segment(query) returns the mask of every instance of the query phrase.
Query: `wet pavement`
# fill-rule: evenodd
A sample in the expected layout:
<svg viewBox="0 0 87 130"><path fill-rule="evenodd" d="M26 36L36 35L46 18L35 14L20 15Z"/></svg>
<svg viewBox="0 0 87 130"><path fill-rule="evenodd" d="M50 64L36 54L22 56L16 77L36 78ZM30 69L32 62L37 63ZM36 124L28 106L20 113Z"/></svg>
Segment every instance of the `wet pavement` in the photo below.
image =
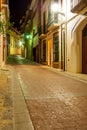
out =
<svg viewBox="0 0 87 130"><path fill-rule="evenodd" d="M20 58L20 56L16 57L17 61L13 60L11 65L9 65L9 69L10 69L9 73L7 72L8 76L10 77L8 81L11 80L10 84L9 91L5 91L6 95L8 95L7 98L9 96L8 100L6 100L7 104L6 108L12 109L13 111L13 119L12 116L12 111L8 113L10 113L7 119L9 126L7 130L59 130L87 130L87 79L87 75L80 75L82 74L77 75L69 73L61 72L56 69L55 69L45 66L40 65L33 62L28 61L24 61L24 59ZM10 100L11 98L10 98L12 94L12 100ZM20 62L17 64L18 60ZM6 118L8 116L5 116L5 120ZM6 82L7 85L7 79L5 82ZM13 122L13 126L12 128L12 124ZM0 88L1 90L1 85Z"/></svg>

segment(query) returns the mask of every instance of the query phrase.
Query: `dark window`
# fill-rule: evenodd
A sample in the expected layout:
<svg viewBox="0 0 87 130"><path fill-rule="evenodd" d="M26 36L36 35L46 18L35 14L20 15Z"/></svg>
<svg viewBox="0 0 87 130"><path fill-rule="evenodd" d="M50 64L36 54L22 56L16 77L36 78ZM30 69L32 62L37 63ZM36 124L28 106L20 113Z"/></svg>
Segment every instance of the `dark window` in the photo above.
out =
<svg viewBox="0 0 87 130"><path fill-rule="evenodd" d="M58 3L58 0L54 0L54 2Z"/></svg>
<svg viewBox="0 0 87 130"><path fill-rule="evenodd" d="M43 62L47 61L46 60L46 40L44 40L43 43Z"/></svg>
<svg viewBox="0 0 87 130"><path fill-rule="evenodd" d="M43 32L45 35L46 31L46 12L44 12L43 15Z"/></svg>
<svg viewBox="0 0 87 130"><path fill-rule="evenodd" d="M33 37L35 34L35 29L33 29Z"/></svg>
<svg viewBox="0 0 87 130"><path fill-rule="evenodd" d="M43 0L43 4L45 1L46 0Z"/></svg>

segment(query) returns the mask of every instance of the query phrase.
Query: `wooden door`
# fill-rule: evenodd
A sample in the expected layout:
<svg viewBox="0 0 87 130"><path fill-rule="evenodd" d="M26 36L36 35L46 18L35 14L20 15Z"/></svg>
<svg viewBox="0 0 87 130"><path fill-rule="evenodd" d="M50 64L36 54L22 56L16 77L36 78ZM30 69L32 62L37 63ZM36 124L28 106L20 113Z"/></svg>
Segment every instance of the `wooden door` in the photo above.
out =
<svg viewBox="0 0 87 130"><path fill-rule="evenodd" d="M87 36L83 36L82 49L82 73L87 73Z"/></svg>
<svg viewBox="0 0 87 130"><path fill-rule="evenodd" d="M51 50L52 40L50 40L52 39L48 40L48 65L51 66L52 59L50 58L52 58L51 54Z"/></svg>

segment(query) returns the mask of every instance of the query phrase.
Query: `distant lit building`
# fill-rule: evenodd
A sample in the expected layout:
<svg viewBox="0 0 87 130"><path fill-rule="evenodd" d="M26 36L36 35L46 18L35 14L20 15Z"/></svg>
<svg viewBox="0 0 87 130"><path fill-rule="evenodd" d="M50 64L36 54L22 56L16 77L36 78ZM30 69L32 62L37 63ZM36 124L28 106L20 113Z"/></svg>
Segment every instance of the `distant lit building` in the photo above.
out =
<svg viewBox="0 0 87 130"><path fill-rule="evenodd" d="M21 54L21 50L20 39L20 34L16 29L12 28L11 31L9 38L9 43L10 43L8 48L9 54L10 55L17 55Z"/></svg>

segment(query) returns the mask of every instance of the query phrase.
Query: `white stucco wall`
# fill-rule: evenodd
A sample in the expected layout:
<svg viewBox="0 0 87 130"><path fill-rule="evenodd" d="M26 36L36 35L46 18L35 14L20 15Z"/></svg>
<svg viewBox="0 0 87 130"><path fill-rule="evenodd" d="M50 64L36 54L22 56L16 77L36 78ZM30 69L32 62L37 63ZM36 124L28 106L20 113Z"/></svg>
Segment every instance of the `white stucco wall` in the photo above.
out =
<svg viewBox="0 0 87 130"><path fill-rule="evenodd" d="M70 72L79 73L83 72L82 71L82 30L85 26L87 24L87 20L86 16L80 15L70 12L70 0L67 0L67 4L66 17L66 70Z"/></svg>
<svg viewBox="0 0 87 130"><path fill-rule="evenodd" d="M68 22L67 23L67 60L66 58L67 62L67 71L78 73L81 73L82 71L82 30L85 26L87 23L87 19L86 17L82 15L79 15L75 17L71 17L73 18Z"/></svg>

